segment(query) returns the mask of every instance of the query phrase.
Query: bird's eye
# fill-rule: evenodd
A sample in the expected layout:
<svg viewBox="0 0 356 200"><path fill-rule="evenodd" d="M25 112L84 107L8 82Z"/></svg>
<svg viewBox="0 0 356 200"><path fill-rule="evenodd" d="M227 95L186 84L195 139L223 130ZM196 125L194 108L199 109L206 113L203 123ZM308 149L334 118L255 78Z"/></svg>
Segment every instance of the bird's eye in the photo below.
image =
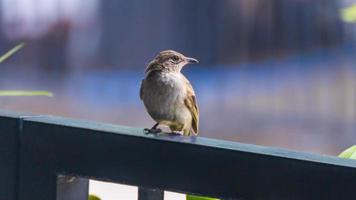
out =
<svg viewBox="0 0 356 200"><path fill-rule="evenodd" d="M174 61L179 61L179 57L177 56L173 56L172 59Z"/></svg>

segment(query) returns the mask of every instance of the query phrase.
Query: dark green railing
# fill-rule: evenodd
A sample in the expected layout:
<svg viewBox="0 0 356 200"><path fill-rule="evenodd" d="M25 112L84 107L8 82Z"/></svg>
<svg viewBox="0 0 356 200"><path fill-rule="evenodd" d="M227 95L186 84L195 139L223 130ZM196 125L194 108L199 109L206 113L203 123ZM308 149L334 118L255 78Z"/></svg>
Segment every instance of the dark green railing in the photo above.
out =
<svg viewBox="0 0 356 200"><path fill-rule="evenodd" d="M140 186L139 199L162 199L162 191L166 190L228 199L265 200L346 199L356 199L355 187L356 183L356 161L274 148L196 137L144 135L142 128L134 128L48 116L33 116L2 111L0 115L0 199L9 200L83 200L87 198L88 192L88 179L94 179ZM70 181L58 177L58 175L81 177Z"/></svg>

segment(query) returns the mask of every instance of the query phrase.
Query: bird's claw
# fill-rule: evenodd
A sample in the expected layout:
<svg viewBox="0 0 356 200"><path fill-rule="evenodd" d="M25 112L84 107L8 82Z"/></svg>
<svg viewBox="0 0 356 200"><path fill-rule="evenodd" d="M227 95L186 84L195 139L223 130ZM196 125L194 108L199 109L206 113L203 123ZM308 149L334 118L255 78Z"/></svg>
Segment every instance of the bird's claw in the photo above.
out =
<svg viewBox="0 0 356 200"><path fill-rule="evenodd" d="M174 135L178 135L183 136L184 135L182 131L172 131L171 134Z"/></svg>
<svg viewBox="0 0 356 200"><path fill-rule="evenodd" d="M153 129L145 128L144 131L145 134L155 134L160 133L163 131L161 129L157 128Z"/></svg>

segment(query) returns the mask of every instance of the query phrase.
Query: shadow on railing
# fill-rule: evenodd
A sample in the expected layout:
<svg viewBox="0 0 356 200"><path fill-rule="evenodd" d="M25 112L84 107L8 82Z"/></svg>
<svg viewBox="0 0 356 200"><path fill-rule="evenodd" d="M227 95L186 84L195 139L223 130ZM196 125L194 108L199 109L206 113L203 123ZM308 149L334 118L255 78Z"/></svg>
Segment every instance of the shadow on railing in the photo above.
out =
<svg viewBox="0 0 356 200"><path fill-rule="evenodd" d="M356 193L354 189L356 182L356 162L352 160L297 152L274 148L196 137L144 135L143 129L120 126L48 116L35 116L12 113L3 111L0 115L0 155L1 159L0 170L0 199L15 200L86 200L88 195L88 179L94 179L139 186L139 200L158 199L163 199L163 190L167 190L226 199L266 200L345 199L356 199ZM70 181L57 179L58 175L74 176L79 178Z"/></svg>

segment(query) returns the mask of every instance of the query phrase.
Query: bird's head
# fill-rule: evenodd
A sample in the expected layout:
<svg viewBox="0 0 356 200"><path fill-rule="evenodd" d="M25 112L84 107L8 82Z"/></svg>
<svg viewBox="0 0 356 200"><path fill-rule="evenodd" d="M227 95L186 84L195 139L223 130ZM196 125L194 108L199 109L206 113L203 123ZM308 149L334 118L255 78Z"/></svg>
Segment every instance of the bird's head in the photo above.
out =
<svg viewBox="0 0 356 200"><path fill-rule="evenodd" d="M166 50L161 52L160 52L148 66L146 70L146 72L148 72L154 70L161 70L171 72L169 71L176 72L180 72L183 67L188 64L193 63L198 63L198 60L193 58L187 57L180 53L172 50Z"/></svg>

